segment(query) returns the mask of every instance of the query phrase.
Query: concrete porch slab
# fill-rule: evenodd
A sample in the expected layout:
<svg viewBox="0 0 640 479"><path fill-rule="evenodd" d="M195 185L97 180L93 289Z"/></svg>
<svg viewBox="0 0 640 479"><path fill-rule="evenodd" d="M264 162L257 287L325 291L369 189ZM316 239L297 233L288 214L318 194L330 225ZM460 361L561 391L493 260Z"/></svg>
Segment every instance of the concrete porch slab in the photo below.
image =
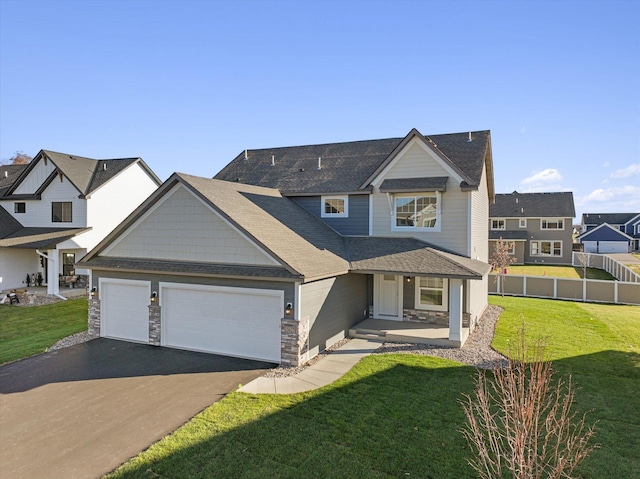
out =
<svg viewBox="0 0 640 479"><path fill-rule="evenodd" d="M363 338L387 342L428 344L431 345L449 347L461 347L466 340L469 334L469 328L462 328L462 337L460 341L452 340L449 339L449 328L441 325L403 321L397 321L383 320L368 318L354 326L350 330L350 336L356 338Z"/></svg>

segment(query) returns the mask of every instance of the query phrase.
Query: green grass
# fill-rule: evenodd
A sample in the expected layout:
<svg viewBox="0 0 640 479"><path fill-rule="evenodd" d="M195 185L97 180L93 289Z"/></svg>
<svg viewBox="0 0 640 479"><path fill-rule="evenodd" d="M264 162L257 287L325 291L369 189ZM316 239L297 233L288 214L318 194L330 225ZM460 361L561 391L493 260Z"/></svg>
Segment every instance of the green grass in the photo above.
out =
<svg viewBox="0 0 640 479"><path fill-rule="evenodd" d="M511 265L507 267L508 274L532 276L542 276L557 277L575 279L583 279L583 268L570 266L533 265ZM615 280L615 278L605 271L597 268L587 268L586 275L587 279L608 280Z"/></svg>
<svg viewBox="0 0 640 479"><path fill-rule="evenodd" d="M0 364L24 358L41 353L64 337L83 331L87 329L88 304L86 299L72 299L47 305L39 306L23 307L8 305L0 305Z"/></svg>
<svg viewBox="0 0 640 479"><path fill-rule="evenodd" d="M474 368L437 358L395 354L367 356L339 381L320 390L291 395L252 395L235 392L213 405L177 431L160 441L113 473L110 478L227 478L324 478L328 477L371 478L413 477L428 478L455 478L476 477L465 461L470 452L459 431L465 421L458 399L473 389ZM490 302L506 308L497 325L495 348L506 351L525 314L528 336L548 335L548 357L560 374L571 373L578 387L576 407L579 412L591 411L589 421L597 421L597 441L602 445L582 465L579 472L584 479L608 477L640 477L640 367L640 307L583 304L537 299L491 297Z"/></svg>
<svg viewBox="0 0 640 479"><path fill-rule="evenodd" d="M584 478L617 477L640 477L640 343L640 307L633 306L590 304L523 298L490 297L490 302L505 308L496 328L496 336L493 343L494 348L505 353L509 351L509 342L524 322L526 334L531 338L545 337L547 358L553 361L555 369L562 375L571 374L574 382L579 388L576 395L576 406L579 411L590 411L589 421L596 422L596 442L601 444L579 469Z"/></svg>

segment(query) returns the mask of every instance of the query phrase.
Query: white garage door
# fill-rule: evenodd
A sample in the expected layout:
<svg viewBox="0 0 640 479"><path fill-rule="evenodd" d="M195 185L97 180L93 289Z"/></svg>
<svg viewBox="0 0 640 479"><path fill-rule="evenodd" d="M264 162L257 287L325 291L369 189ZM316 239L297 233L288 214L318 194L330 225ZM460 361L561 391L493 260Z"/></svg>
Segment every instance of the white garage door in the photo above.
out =
<svg viewBox="0 0 640 479"><path fill-rule="evenodd" d="M101 322L101 336L140 342L148 343L149 331L149 320L150 282L118 279L108 279L102 278L99 282L100 312Z"/></svg>
<svg viewBox="0 0 640 479"><path fill-rule="evenodd" d="M599 249L599 253L628 253L628 242L600 242Z"/></svg>
<svg viewBox="0 0 640 479"><path fill-rule="evenodd" d="M280 324L283 313L284 292L276 290L268 290L168 283L160 283L160 303L162 307L162 344L166 346L209 352L226 355L280 362L280 351L281 335Z"/></svg>

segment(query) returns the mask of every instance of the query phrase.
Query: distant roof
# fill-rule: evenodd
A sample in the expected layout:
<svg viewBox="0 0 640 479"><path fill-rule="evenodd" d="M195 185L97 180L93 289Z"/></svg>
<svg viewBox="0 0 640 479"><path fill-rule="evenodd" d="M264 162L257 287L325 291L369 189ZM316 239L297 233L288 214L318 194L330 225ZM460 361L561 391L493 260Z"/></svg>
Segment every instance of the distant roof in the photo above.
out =
<svg viewBox="0 0 640 479"><path fill-rule="evenodd" d="M524 241L528 239L529 233L526 231L519 231L497 230L489 230L489 240L499 240L501 237L503 240L518 241Z"/></svg>
<svg viewBox="0 0 640 479"><path fill-rule="evenodd" d="M488 265L447 251L413 238L344 237L295 202L274 189L174 173L161 187L81 261L82 266L95 269L124 267L136 271L166 271L210 275L219 274L248 276L255 275L278 278L296 278L308 281L344 274L350 271L363 272L370 271L478 279L488 272ZM195 264L185 263L172 267L173 261L137 260L102 257L101 252L177 184L182 184L281 263L288 271L275 267L267 268L259 266L252 274L246 265Z"/></svg>
<svg viewBox="0 0 640 479"><path fill-rule="evenodd" d="M49 160L63 173L82 195L88 195L132 164L139 163L151 178L160 186L161 181L141 158L132 158L100 160L46 150L41 150L27 166L14 179L11 186L1 194L8 197L18 185L36 165L40 161Z"/></svg>
<svg viewBox="0 0 640 479"><path fill-rule="evenodd" d="M0 165L0 198L8 190L20 175L27 167L27 164L22 164L16 165L10 164L12 165Z"/></svg>
<svg viewBox="0 0 640 479"><path fill-rule="evenodd" d="M605 223L612 225L622 225L634 219L635 217L640 216L640 212L636 212L634 213L584 213L582 216L582 224L587 225L599 225Z"/></svg>
<svg viewBox="0 0 640 479"><path fill-rule="evenodd" d="M579 242L588 241L629 241L633 239L632 237L607 223L603 223L598 226L582 234L577 238Z"/></svg>
<svg viewBox="0 0 640 479"><path fill-rule="evenodd" d="M466 183L472 186L480 184L487 154L490 154L490 131L471 132L472 142L468 141L470 132L425 136L413 129L407 137L300 146L260 149L243 151L214 177L216 179L275 188L287 195L304 194L347 193L365 190L367 180L384 165L407 139L417 137L427 142L434 151L464 177ZM492 165L488 165L490 189L492 189Z"/></svg>
<svg viewBox="0 0 640 479"><path fill-rule="evenodd" d="M572 218L575 217L575 212L573 192L520 193L515 190L512 194L495 194L495 203L490 205L489 217L494 218L525 218L560 217L564 218L568 217Z"/></svg>

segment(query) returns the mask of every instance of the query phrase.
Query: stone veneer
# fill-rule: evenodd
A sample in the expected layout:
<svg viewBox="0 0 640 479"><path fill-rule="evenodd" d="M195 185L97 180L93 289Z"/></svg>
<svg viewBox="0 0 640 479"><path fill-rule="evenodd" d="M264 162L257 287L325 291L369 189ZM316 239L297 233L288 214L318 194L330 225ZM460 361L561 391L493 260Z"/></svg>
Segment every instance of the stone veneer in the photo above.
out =
<svg viewBox="0 0 640 479"><path fill-rule="evenodd" d="M161 307L157 304L150 304L148 308L149 308L149 335L148 340L150 345L157 346L161 346Z"/></svg>
<svg viewBox="0 0 640 479"><path fill-rule="evenodd" d="M293 367L303 364L308 358L309 317L299 321L289 318L283 318L281 321L281 365Z"/></svg>
<svg viewBox="0 0 640 479"><path fill-rule="evenodd" d="M441 312L410 309L403 309L403 321L412 322L421 322L431 324L438 324L448 326L449 324L449 312ZM462 327L468 328L470 323L470 313L463 313Z"/></svg>
<svg viewBox="0 0 640 479"><path fill-rule="evenodd" d="M90 298L88 302L89 303L88 314L88 333L91 338L96 338L100 337L100 300L96 298Z"/></svg>

